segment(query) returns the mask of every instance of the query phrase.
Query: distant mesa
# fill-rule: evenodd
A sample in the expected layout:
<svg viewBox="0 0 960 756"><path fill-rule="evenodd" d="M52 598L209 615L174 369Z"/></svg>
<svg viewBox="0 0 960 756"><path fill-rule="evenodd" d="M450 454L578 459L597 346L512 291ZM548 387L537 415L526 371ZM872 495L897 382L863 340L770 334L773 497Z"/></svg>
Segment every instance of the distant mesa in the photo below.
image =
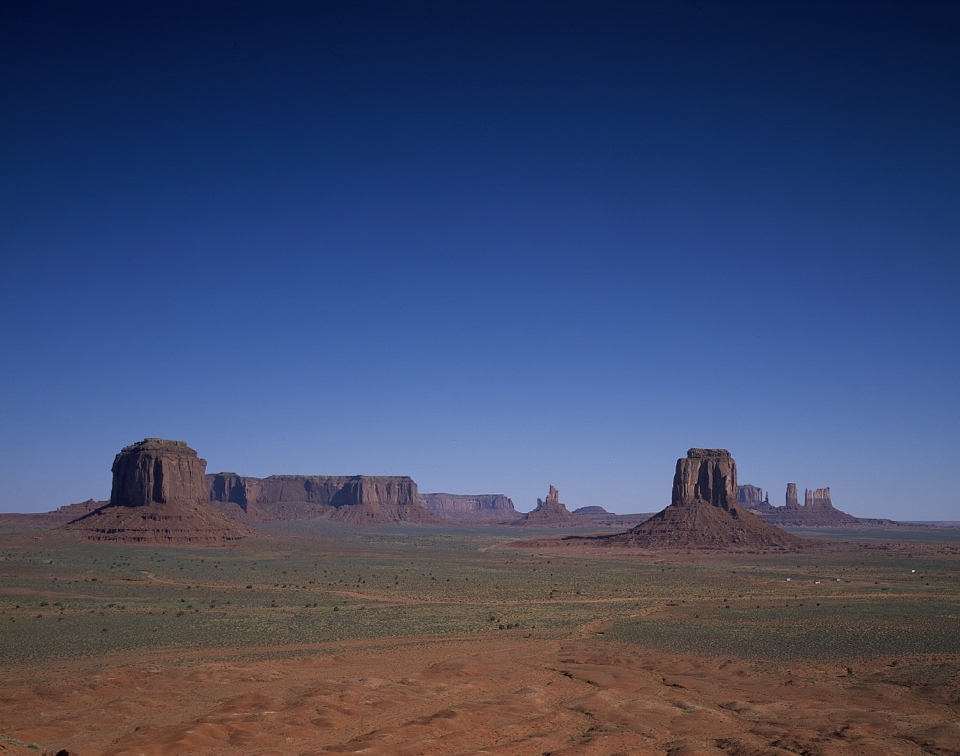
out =
<svg viewBox="0 0 960 756"><path fill-rule="evenodd" d="M539 526L578 525L583 524L581 519L569 512L564 504L559 501L558 490L551 484L545 501L538 498L536 508L530 512L522 515L513 523L514 525Z"/></svg>
<svg viewBox="0 0 960 756"><path fill-rule="evenodd" d="M516 510L511 499L502 494L463 495L444 493L420 493L419 498L420 505L443 519L463 521L503 522L515 520L521 515Z"/></svg>
<svg viewBox="0 0 960 756"><path fill-rule="evenodd" d="M230 472L205 475L205 495L212 506L232 519L249 524L296 520L324 520L359 525L376 525L400 522L419 523L441 523L442 519L421 505L416 483L408 476L327 476L275 475L264 478L246 477Z"/></svg>
<svg viewBox="0 0 960 756"><path fill-rule="evenodd" d="M63 526L64 530L76 533L86 540L102 541L204 545L221 545L251 535L253 531L216 511L209 504L204 483L205 461L183 441L149 438L126 447L116 455L112 468L113 478L110 502Z"/></svg>
<svg viewBox="0 0 960 756"><path fill-rule="evenodd" d="M737 473L735 461L727 450L690 448L686 457L678 460L672 487L671 505L624 534L603 537L599 540L611 545L638 546L648 548L681 548L798 549L804 544L803 540L763 521L737 503Z"/></svg>
<svg viewBox="0 0 960 756"><path fill-rule="evenodd" d="M604 509L602 506L592 505L578 508L573 510L572 514L580 516L609 515L613 514Z"/></svg>

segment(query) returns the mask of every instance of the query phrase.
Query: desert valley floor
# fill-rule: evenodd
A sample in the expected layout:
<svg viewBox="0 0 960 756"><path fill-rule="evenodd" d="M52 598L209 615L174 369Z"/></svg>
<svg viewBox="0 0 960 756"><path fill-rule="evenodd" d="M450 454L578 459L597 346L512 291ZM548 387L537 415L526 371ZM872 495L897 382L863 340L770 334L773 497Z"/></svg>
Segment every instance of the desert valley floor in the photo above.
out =
<svg viewBox="0 0 960 756"><path fill-rule="evenodd" d="M549 545L558 532L517 532L517 528L409 526L377 529L288 523L264 528L259 536L225 549L83 544L55 532L0 534L0 754L151 754L577 754L960 754L960 531L839 532L803 552L739 553L597 549L575 541Z"/></svg>

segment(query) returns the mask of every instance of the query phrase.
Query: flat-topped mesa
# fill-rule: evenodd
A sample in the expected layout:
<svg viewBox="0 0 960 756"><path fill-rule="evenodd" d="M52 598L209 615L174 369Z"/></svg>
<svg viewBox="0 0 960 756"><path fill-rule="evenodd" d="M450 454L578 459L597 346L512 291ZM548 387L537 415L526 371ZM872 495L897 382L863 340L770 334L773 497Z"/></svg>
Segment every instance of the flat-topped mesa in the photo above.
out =
<svg viewBox="0 0 960 756"><path fill-rule="evenodd" d="M416 483L409 476L341 476L275 475L264 478L245 477L229 472L206 475L206 492L213 507L238 521L252 523L276 521L325 519L356 524L383 524L393 522L441 522L440 518L421 506Z"/></svg>
<svg viewBox="0 0 960 756"><path fill-rule="evenodd" d="M738 485L737 501L742 504L747 505L760 505L764 500L762 489L760 487L749 485Z"/></svg>
<svg viewBox="0 0 960 756"><path fill-rule="evenodd" d="M573 510L572 514L580 516L601 516L614 514L609 512L599 505L589 505Z"/></svg>
<svg viewBox="0 0 960 756"><path fill-rule="evenodd" d="M197 453L184 442L154 438L148 438L124 448L116 455L112 468L113 477L110 506L141 507L154 503L163 504L175 501L204 503L208 501L204 477L206 461L198 457Z"/></svg>
<svg viewBox="0 0 960 756"><path fill-rule="evenodd" d="M504 494L489 494L469 495L442 493L419 493L419 504L444 519L461 520L477 520L492 521L517 519L520 515L515 509L512 500Z"/></svg>
<svg viewBox="0 0 960 756"><path fill-rule="evenodd" d="M698 500L727 509L737 502L737 489L736 465L728 450L721 449L708 449L690 448L686 458L678 459L673 485L671 503L678 506L689 505Z"/></svg>

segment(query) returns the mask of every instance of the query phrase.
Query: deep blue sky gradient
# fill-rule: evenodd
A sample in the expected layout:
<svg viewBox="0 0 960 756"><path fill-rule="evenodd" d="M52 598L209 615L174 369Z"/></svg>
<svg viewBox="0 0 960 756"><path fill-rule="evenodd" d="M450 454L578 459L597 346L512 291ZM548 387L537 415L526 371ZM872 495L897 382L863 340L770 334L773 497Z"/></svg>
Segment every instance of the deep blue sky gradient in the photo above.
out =
<svg viewBox="0 0 960 756"><path fill-rule="evenodd" d="M738 461L741 482L761 485L779 505L787 482L832 489L836 506L860 516L960 520L956 475L960 448L960 5L953 3L800 2L662 3L6 3L0 16L0 511L39 511L109 493L112 455L147 435L187 440L213 473L411 474L423 491L504 492L524 511L554 483L570 508L596 503L614 511L655 511L668 503L674 461L691 446L726 446Z"/></svg>

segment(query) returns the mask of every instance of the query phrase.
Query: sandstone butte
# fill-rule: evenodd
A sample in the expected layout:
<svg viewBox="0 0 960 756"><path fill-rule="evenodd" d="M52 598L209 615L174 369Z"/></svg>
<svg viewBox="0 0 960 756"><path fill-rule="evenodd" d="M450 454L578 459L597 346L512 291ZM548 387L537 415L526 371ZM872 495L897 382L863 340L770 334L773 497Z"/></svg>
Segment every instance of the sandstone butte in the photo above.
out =
<svg viewBox="0 0 960 756"><path fill-rule="evenodd" d="M635 546L651 548L678 548L799 549L806 543L802 539L765 522L737 503L737 474L735 461L727 450L690 448L686 457L678 460L672 488L671 504L644 522L625 533L597 538L601 544L615 546Z"/></svg>
<svg viewBox="0 0 960 756"><path fill-rule="evenodd" d="M443 519L463 521L477 520L490 523L516 520L521 515L516 510L511 499L502 494L465 495L444 493L420 493L419 504Z"/></svg>
<svg viewBox="0 0 960 756"><path fill-rule="evenodd" d="M416 483L408 476L324 476L276 475L263 478L245 477L229 471L205 476L205 493L214 508L237 521L251 524L276 521L299 520L325 520L358 525L376 525L400 522L421 523L440 523L443 519L421 506Z"/></svg>
<svg viewBox="0 0 960 756"><path fill-rule="evenodd" d="M530 512L522 515L512 524L524 526L583 525L582 519L568 511L565 505L559 501L558 490L551 484L545 501L538 498L536 508Z"/></svg>
<svg viewBox="0 0 960 756"><path fill-rule="evenodd" d="M75 533L86 540L99 541L210 545L229 543L253 534L246 526L230 519L210 506L204 482L205 461L183 441L149 438L122 449L116 456L112 468L113 477L110 503L63 526L63 530Z"/></svg>

